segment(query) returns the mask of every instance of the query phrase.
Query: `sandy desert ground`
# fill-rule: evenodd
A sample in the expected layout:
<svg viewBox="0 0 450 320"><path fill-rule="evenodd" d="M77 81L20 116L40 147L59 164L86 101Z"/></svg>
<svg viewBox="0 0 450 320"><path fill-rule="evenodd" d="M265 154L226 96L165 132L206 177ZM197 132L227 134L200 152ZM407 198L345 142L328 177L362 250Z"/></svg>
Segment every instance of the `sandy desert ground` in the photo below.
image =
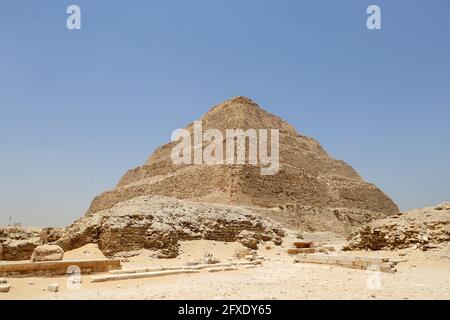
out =
<svg viewBox="0 0 450 320"><path fill-rule="evenodd" d="M125 280L100 283L90 283L91 275L83 275L81 289L69 289L67 285L67 277L39 278L34 277L22 278L8 278L11 288L10 293L0 293L0 299L450 299L450 247L446 246L435 250L425 252L409 249L390 251L362 252L354 252L350 254L366 256L382 256L398 262L396 273L379 273L379 287L373 285L374 273L367 271L351 269L334 266L294 263L294 256L287 255L286 250L295 239L285 239L283 246L266 249L263 245L257 253L265 259L261 266L248 268L243 266L234 271L226 271L213 273L203 270L196 274L185 274L145 279ZM203 258L205 251L224 262L237 259L233 257L236 250L245 248L240 244L200 240L181 243L181 255L174 259L155 259L149 257L151 252L144 251L122 263L124 269L145 266L174 266L183 265L190 261ZM65 254L65 259L95 258L103 256L95 245L89 245ZM46 287L52 283L59 283L60 290L56 293L47 292ZM344 243L335 239L333 244L338 248Z"/></svg>

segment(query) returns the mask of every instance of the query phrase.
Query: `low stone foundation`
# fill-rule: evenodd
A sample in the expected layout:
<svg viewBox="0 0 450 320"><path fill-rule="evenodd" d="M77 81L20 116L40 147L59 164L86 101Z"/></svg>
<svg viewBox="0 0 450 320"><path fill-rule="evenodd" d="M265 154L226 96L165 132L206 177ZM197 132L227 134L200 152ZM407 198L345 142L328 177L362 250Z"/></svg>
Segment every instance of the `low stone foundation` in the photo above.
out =
<svg viewBox="0 0 450 320"><path fill-rule="evenodd" d="M5 277L16 277L39 276L59 276L68 274L69 267L74 266L80 268L81 274L86 274L104 272L111 270L121 269L121 265L120 260L108 259L101 260L72 260L52 262L19 262L0 264L0 276Z"/></svg>

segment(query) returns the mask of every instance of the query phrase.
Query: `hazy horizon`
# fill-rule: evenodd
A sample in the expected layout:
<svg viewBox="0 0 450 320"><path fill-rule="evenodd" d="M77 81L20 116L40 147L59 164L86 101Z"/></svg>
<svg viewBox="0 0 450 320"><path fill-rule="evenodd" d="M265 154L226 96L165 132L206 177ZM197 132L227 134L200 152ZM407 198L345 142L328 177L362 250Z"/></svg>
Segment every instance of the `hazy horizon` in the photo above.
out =
<svg viewBox="0 0 450 320"><path fill-rule="evenodd" d="M3 137L0 144L0 225L7 225L10 213L14 222L35 226L63 226L82 216L95 196L114 187L126 170L142 165L157 147L169 141L172 131L196 120L214 105L234 96L246 96L257 102L261 107L290 123L302 134L316 139L332 157L343 160L350 165L367 181L376 185L404 210L434 205L450 199L450 82L449 1L424 1L321 1L217 1L195 0L189 2L153 1L116 2L88 0L31 2L19 0L3 2L0 6L0 130ZM366 26L366 9L369 4L378 4L382 11L382 30L368 30ZM71 4L80 5L82 12L82 30L66 29L66 7Z"/></svg>

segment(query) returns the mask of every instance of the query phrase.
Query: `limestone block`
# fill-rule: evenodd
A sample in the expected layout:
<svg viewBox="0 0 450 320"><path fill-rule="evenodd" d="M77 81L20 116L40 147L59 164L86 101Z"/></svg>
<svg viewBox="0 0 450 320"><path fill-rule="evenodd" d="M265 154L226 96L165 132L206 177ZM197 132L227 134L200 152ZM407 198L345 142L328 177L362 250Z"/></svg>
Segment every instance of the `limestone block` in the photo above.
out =
<svg viewBox="0 0 450 320"><path fill-rule="evenodd" d="M62 248L57 245L43 245L35 248L32 254L31 259L32 262L53 261L60 261L62 260L64 255L64 251Z"/></svg>

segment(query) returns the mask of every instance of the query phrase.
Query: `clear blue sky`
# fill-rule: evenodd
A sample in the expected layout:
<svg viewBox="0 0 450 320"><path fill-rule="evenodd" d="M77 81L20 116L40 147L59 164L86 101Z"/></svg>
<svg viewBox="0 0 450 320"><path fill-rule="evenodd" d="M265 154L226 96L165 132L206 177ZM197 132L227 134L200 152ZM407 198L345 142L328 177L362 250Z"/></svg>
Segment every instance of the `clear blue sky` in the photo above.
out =
<svg viewBox="0 0 450 320"><path fill-rule="evenodd" d="M450 6L449 0L343 1L255 0L123 1L53 0L39 1L1 0L0 9L0 224L7 224L9 214L13 213L14 221L37 226L66 224L83 215L95 195L114 186L126 170L140 165L157 146L169 141L172 131L196 119L213 105L233 96L244 95L253 99L267 110L289 121L302 133L317 138L330 154L351 164L365 179L378 185L404 210L438 203L450 199ZM382 10L382 31L369 31L366 27L366 9L369 4L378 4ZM82 31L66 30L66 7L71 4L80 5L82 12Z"/></svg>

